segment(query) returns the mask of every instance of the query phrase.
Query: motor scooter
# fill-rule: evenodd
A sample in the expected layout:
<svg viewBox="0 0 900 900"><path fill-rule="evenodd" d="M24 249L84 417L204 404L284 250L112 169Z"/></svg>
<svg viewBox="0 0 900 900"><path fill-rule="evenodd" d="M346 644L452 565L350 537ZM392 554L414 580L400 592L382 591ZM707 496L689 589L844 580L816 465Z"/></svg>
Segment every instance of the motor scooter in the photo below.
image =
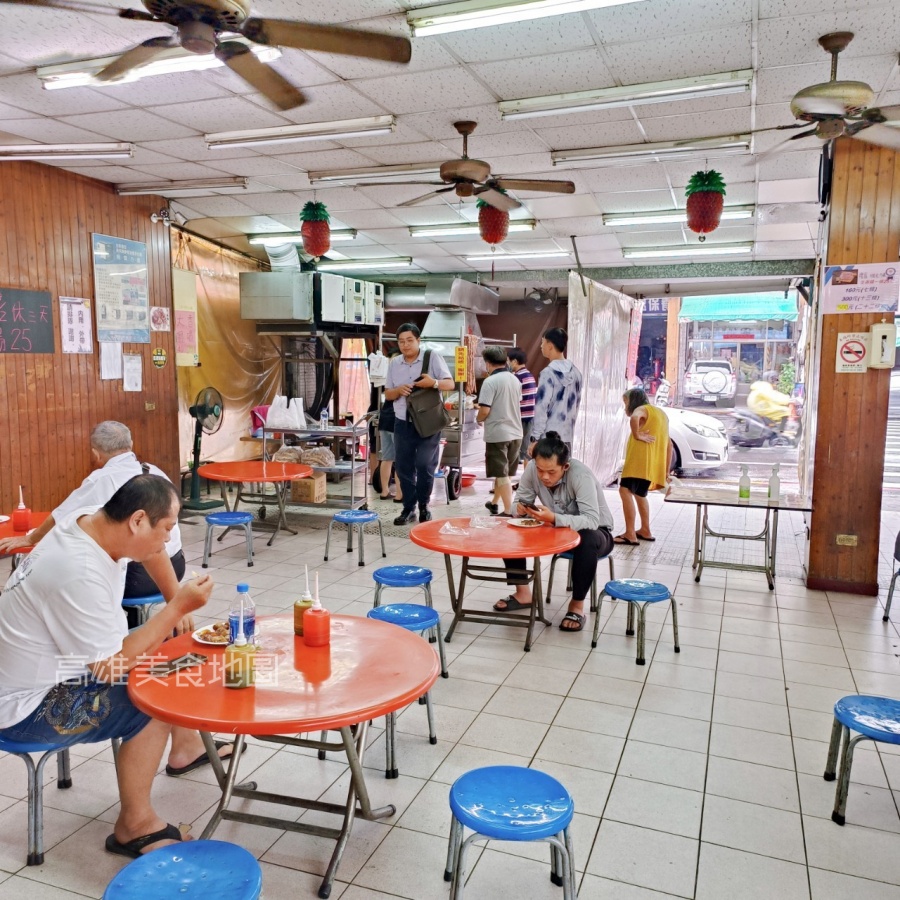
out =
<svg viewBox="0 0 900 900"><path fill-rule="evenodd" d="M795 447L799 444L802 434L802 420L798 402L790 405L788 415L779 422L763 417L745 408L734 409L729 414L732 423L728 431L729 445L739 448L781 447Z"/></svg>

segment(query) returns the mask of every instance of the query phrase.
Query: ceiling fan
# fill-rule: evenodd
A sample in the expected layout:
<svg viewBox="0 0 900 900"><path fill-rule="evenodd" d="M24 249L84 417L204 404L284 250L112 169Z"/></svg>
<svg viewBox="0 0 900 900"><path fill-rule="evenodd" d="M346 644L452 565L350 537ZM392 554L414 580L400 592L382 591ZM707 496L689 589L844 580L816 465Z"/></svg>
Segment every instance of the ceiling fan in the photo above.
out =
<svg viewBox="0 0 900 900"><path fill-rule="evenodd" d="M249 0L141 0L146 10L108 7L76 0L0 0L4 3L57 9L83 13L113 15L117 17L172 26L176 30L167 35L150 38L127 51L99 72L96 77L102 81L113 81L177 48L198 54L212 54L282 110L290 109L307 102L304 94L276 71L257 59L245 42L406 63L411 59L411 42L406 38L358 29L314 24L300 21L251 18Z"/></svg>
<svg viewBox="0 0 900 900"><path fill-rule="evenodd" d="M415 205L435 195L454 191L459 198L477 197L489 205L505 211L518 208L523 205L503 191L531 191L561 193L575 193L575 185L571 181L537 180L492 176L490 165L485 161L468 158L468 138L478 125L472 121L459 121L454 123L454 127L463 139L463 153L461 158L441 163L439 171L440 181L368 182L360 183L356 186L381 187L387 185L403 185L416 184L441 186L438 189L396 205L402 207Z"/></svg>
<svg viewBox="0 0 900 900"><path fill-rule="evenodd" d="M830 81L805 87L795 95L789 106L798 122L766 130L808 129L794 135L759 156L765 156L783 149L792 141L814 136L826 142L844 136L900 151L900 129L889 126L885 122L900 122L900 106L871 107L876 95L871 87L863 82L837 80L838 55L849 45L854 36L851 32L837 32L824 35L818 39L819 44L832 56Z"/></svg>

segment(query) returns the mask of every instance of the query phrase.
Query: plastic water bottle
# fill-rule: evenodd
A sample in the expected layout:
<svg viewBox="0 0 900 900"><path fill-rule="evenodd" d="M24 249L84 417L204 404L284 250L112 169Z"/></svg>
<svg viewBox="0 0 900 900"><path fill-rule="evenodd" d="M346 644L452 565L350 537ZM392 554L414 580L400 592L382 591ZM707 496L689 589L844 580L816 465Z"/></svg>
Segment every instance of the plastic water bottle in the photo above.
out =
<svg viewBox="0 0 900 900"><path fill-rule="evenodd" d="M327 407L321 409L320 416L320 430L328 430L329 414Z"/></svg>
<svg viewBox="0 0 900 900"><path fill-rule="evenodd" d="M747 465L742 465L742 474L739 480L739 500L749 500L751 488L751 480L749 476Z"/></svg>
<svg viewBox="0 0 900 900"><path fill-rule="evenodd" d="M229 614L229 643L234 644L239 633L241 616L243 610L243 630L248 642L253 643L256 631L255 626L255 605L249 593L249 586L245 583L241 583L236 586L237 592Z"/></svg>
<svg viewBox="0 0 900 900"><path fill-rule="evenodd" d="M768 491L768 501L778 501L780 498L780 490L779 463L775 463L769 480Z"/></svg>

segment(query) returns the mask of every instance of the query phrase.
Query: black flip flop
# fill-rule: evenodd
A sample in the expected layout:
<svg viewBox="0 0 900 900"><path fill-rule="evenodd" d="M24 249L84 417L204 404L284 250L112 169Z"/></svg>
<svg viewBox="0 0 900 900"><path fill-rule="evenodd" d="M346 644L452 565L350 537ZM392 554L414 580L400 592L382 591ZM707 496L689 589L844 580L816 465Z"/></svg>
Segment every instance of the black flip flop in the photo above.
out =
<svg viewBox="0 0 900 900"><path fill-rule="evenodd" d="M502 608L498 608L496 602L493 606L494 611L501 613L522 610L526 610L531 608L531 604L524 604L517 600L513 595L510 595L497 602L502 602L506 604L506 606Z"/></svg>
<svg viewBox="0 0 900 900"><path fill-rule="evenodd" d="M561 631L575 633L582 631L586 622L586 616L584 615L572 612L567 612L561 621L559 627ZM566 628L562 626L566 621L579 623L577 628Z"/></svg>
<svg viewBox="0 0 900 900"><path fill-rule="evenodd" d="M105 843L105 848L108 852L136 859L143 855L143 850L147 847L162 840L183 841L184 837L178 827L169 823L164 828L150 834L144 835L124 843L118 841L114 833L108 836Z"/></svg>
<svg viewBox="0 0 900 900"><path fill-rule="evenodd" d="M655 537L647 537L642 535L638 533L637 536L638 537L640 541L653 542L657 541Z"/></svg>
<svg viewBox="0 0 900 900"><path fill-rule="evenodd" d="M188 773L211 763L208 754L205 752L190 763L185 766L177 768L167 765L165 769L166 774L171 777L177 777ZM217 751L231 743L230 741L215 741ZM220 757L224 765L231 759L232 753L227 755ZM246 751L246 743L242 752Z"/></svg>
<svg viewBox="0 0 900 900"><path fill-rule="evenodd" d="M613 538L613 543L617 545L639 546L639 541L632 541L626 538L622 534Z"/></svg>

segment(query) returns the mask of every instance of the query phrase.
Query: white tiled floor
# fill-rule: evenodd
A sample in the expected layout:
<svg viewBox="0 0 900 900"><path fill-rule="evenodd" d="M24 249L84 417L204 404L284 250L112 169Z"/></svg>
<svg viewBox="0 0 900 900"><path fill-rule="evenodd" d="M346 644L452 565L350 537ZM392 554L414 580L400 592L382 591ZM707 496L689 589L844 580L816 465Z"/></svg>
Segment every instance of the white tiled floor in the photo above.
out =
<svg viewBox="0 0 900 900"><path fill-rule="evenodd" d="M856 754L845 828L830 822L834 787L822 780L833 702L845 693L869 692L900 696L899 632L881 619L900 513L884 515L880 599L807 591L801 581L802 520L782 516L776 591L769 592L761 575L707 569L699 586L689 569L694 512L653 499L655 543L615 550L616 574L665 581L678 595L682 653L674 654L667 610L648 612L647 667L634 665L634 639L624 636L624 610L605 602L600 644L591 652L589 632L562 635L557 628L541 630L531 654L523 653L521 629L464 624L447 647L451 676L434 687L439 744L427 742L424 710L415 704L398 718L399 780L384 780L382 728L373 728L366 765L374 804L395 803L397 815L377 823L357 821L331 897L345 900L396 897L430 900L447 896L443 874L449 818L447 788L458 775L480 765L501 763L539 766L565 783L575 798L574 842L581 900L658 900L673 896L707 900L900 899L900 748L863 744ZM0 757L0 900L98 897L123 861L102 851L102 842L116 813L114 774L108 747L80 746L73 751L73 789L59 793L50 776L45 801L46 864L25 868L25 774L18 760ZM368 564L361 569L336 536L331 563L322 564L325 533L319 525L279 537L271 549L258 539L255 567L246 568L240 538L229 536L211 558L217 586L207 612L210 619L225 614L237 581L248 581L261 614L285 610L293 600L304 562L318 570L325 604L334 612L364 615L372 601L371 570L383 564L373 537L367 543ZM261 859L266 899L313 897L333 845L325 840L227 822L215 835L243 844ZM468 896L487 899L508 895L537 900L562 896L550 883L544 846L494 844L471 855ZM267 785L339 798L347 785L345 766L304 752L251 742L240 773ZM217 798L210 771L199 771L179 780L158 775L153 797L162 815L201 831ZM388 537L389 562L416 562L433 568L435 604L446 615L449 605L443 561L400 537ZM481 482L450 507L436 502L436 516L481 511L486 486ZM202 553L203 525L187 523L183 528L190 571ZM471 600L488 605L505 593L501 586L475 583L468 588ZM730 541L714 548L720 559L757 559L755 551ZM557 621L564 610L560 572L551 613ZM744 511L727 513L727 528L740 527ZM374 507L391 519L399 507L378 502ZM610 491L607 499L620 520L617 497Z"/></svg>

